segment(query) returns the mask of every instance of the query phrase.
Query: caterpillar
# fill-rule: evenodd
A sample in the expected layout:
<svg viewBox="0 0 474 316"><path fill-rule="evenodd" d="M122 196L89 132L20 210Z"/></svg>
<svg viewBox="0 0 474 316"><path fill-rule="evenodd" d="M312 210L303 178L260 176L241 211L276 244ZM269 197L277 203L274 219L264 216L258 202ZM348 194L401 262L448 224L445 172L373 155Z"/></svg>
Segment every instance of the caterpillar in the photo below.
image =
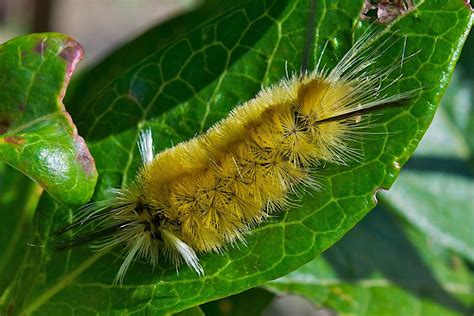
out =
<svg viewBox="0 0 474 316"><path fill-rule="evenodd" d="M373 67L393 42L391 36L375 48L368 49L375 32L367 31L331 70L321 66L321 56L312 72L303 67L299 73L287 75L277 83L258 92L254 98L237 107L224 119L202 134L155 155L151 130L145 130L140 133L138 146L143 162L134 181L125 187L114 190L113 198L85 205L73 223L58 231L55 236L62 236L69 231L76 231L71 239L59 241L54 248L60 250L91 242L96 249L106 249L120 245L124 246L124 259L117 273L115 282L122 283L127 270L134 261L141 258L156 266L162 257L179 267L183 262L200 275L205 274L197 254L208 252L224 252L227 245L244 242L247 234L271 215L283 211L291 210L292 198L301 187L318 187L317 174L324 162L344 165L359 158L362 154L351 144L359 139L363 129L369 126L368 114L382 107L405 100L413 95L413 90L389 96L386 91L397 79L388 84L384 81L400 66L392 64L379 68ZM409 57L402 56L402 62Z"/></svg>

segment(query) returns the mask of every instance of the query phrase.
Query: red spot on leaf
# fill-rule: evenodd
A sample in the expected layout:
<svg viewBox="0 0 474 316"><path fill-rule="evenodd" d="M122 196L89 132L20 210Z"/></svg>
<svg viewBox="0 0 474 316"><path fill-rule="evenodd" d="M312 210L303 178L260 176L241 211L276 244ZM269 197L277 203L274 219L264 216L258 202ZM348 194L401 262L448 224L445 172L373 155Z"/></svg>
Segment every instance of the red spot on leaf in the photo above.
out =
<svg viewBox="0 0 474 316"><path fill-rule="evenodd" d="M68 123L72 128L72 132L71 136L73 137L74 145L77 153L76 155L76 159L81 166L81 167L88 175L92 175L96 173L95 162L83 138L78 134L77 129L70 115L67 111L63 112L65 118L67 119Z"/></svg>
<svg viewBox="0 0 474 316"><path fill-rule="evenodd" d="M4 140L6 142L15 145L22 145L25 141L22 137L18 136L7 136L9 137L5 137Z"/></svg>
<svg viewBox="0 0 474 316"><path fill-rule="evenodd" d="M26 106L25 104L21 103L19 104L18 105L18 110L22 112L25 110Z"/></svg>
<svg viewBox="0 0 474 316"><path fill-rule="evenodd" d="M86 173L86 174L91 175L95 174L96 170L95 166L95 162L83 138L77 134L75 134L74 137L75 145L77 152L76 158L77 160L80 164L82 168Z"/></svg>
<svg viewBox="0 0 474 316"><path fill-rule="evenodd" d="M80 44L74 40L68 37L64 44L64 48L59 52L59 57L63 59L67 62L66 74L63 86L63 88L59 97L61 101L64 96L71 77L75 69L78 62L83 58L84 54L84 50Z"/></svg>
<svg viewBox="0 0 474 316"><path fill-rule="evenodd" d="M464 3L470 10L474 12L474 8L472 6L470 2L470 0L465 0Z"/></svg>
<svg viewBox="0 0 474 316"><path fill-rule="evenodd" d="M72 39L67 39L69 40L65 43L64 47L59 54L59 56L68 62L68 63L73 64L77 63L83 57L84 53L84 51L81 45Z"/></svg>
<svg viewBox="0 0 474 316"><path fill-rule="evenodd" d="M34 49L34 52L39 53L37 54L43 55L46 48L46 39L44 39L37 43L37 44Z"/></svg>

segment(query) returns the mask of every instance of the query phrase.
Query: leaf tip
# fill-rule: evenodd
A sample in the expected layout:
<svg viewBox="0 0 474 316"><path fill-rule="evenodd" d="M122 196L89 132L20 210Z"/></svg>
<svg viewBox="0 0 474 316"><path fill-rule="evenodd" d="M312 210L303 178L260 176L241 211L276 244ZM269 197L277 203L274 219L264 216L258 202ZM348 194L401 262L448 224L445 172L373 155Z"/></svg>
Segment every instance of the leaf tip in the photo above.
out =
<svg viewBox="0 0 474 316"><path fill-rule="evenodd" d="M64 45L63 49L59 52L59 57L60 57L68 62L73 67L83 58L84 54L84 50L82 46L76 41L70 37L66 37L64 41Z"/></svg>
<svg viewBox="0 0 474 316"><path fill-rule="evenodd" d="M60 100L62 100L66 92L71 77L75 70L77 65L84 55L84 50L82 46L76 41L69 37L65 37L63 47L57 55L67 63L66 70L65 79L62 91L60 95Z"/></svg>

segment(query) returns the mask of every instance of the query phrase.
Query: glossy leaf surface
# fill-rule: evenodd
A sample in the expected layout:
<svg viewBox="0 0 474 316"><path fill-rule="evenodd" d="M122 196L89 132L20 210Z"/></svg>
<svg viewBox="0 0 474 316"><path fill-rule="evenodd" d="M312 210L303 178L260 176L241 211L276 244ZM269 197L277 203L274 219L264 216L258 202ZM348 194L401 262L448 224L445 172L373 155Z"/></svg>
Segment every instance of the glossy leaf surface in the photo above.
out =
<svg viewBox="0 0 474 316"><path fill-rule="evenodd" d="M374 194L378 189L390 187L401 167L411 155L430 122L451 75L465 36L472 24L472 16L462 1L424 1L412 12L402 17L374 38L373 46L389 36L399 40L384 54L383 64L400 63L406 37L405 54L418 54L403 66L403 78L390 88L389 93L420 88L418 95L404 107L388 108L377 115L377 124L369 137L364 137L359 146L365 158L346 167L328 165L318 170L318 177L323 189L303 195L299 206L274 218L252 232L247 247L231 248L223 254L204 254L200 256L206 274L201 278L184 266L177 275L173 266L163 261L154 271L148 263L137 262L129 271L122 287L111 285L120 264L120 249L98 253L82 247L63 254L53 254L47 249L34 249L26 255L30 265L24 267L13 291L18 309L30 313L46 314L59 309L62 314L72 314L75 309L85 309L100 313L174 313L202 303L231 295L284 275L316 257L338 240L375 206ZM299 68L302 59L310 1L249 1L242 5L209 17L200 25L191 29L116 76L88 99L74 104L74 117L96 160L100 176L96 199L104 198L108 188L121 186L132 181L138 166L138 151L135 144L139 130L151 126L157 150L161 150L204 131L238 104L250 99L263 87L276 82L284 76L286 64L290 72ZM315 45L311 52L314 61L327 41L328 45L322 62L331 68L351 46L355 38L369 24L357 22L362 2L348 0L318 1ZM65 224L64 209L46 197L39 204L36 230L37 242L47 242L52 230ZM79 84L74 91L89 95Z"/></svg>

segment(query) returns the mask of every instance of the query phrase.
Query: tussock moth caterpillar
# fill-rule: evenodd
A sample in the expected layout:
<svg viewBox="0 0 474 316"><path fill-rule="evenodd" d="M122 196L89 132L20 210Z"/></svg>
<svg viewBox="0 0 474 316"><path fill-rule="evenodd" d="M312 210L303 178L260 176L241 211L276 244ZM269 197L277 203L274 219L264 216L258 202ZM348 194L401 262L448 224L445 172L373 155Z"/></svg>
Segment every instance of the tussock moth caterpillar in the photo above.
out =
<svg viewBox="0 0 474 316"><path fill-rule="evenodd" d="M314 71L307 71L304 66L300 73L285 77L278 83L261 91L251 100L235 108L230 115L205 133L154 156L151 131L141 132L138 145L142 157L143 165L133 183L115 191L115 196L111 199L84 206L75 222L58 232L59 236L70 230L77 232L72 240L58 243L57 248L65 248L93 241L98 249L124 245L125 258L117 274L116 281L121 282L130 264L137 258L143 258L155 266L161 256L178 266L183 262L200 274L204 273L198 258L198 252L224 252L225 245L244 240L245 234L271 214L290 209L292 195L299 188L307 186L316 187L315 175L322 162L345 164L350 160L357 159L360 154L350 143L360 137L361 129L369 124L364 115L382 106L410 97L411 91L389 96L385 92L389 84L382 82L400 66L392 65L376 69L372 67L390 45L391 37L372 50L367 48L375 32L369 31L362 36L331 71L317 63Z"/></svg>

